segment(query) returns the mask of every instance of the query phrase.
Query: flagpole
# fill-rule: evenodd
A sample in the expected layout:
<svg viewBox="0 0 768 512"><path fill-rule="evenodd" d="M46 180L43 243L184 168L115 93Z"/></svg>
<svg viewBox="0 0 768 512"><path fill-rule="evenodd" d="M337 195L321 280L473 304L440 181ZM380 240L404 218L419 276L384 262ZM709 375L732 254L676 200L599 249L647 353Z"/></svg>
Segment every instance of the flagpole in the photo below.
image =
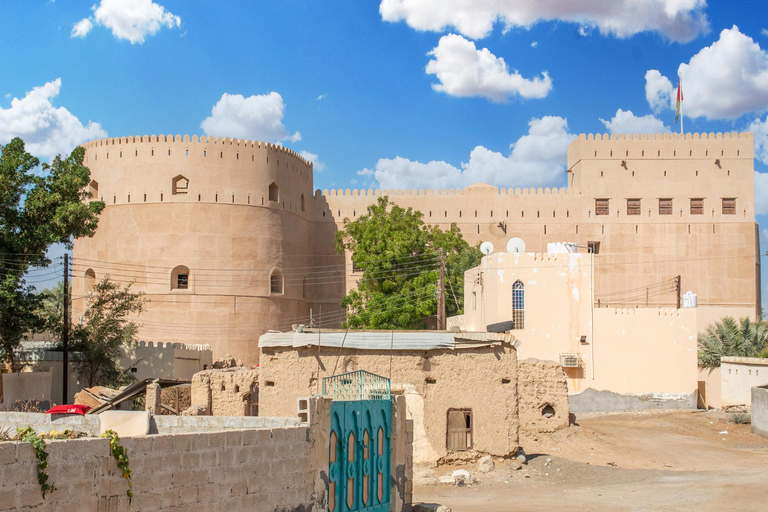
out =
<svg viewBox="0 0 768 512"><path fill-rule="evenodd" d="M679 89L678 93L680 102L680 111L681 131L681 135L684 134L683 121L684 116L683 113L683 103L684 103L681 90L681 78L679 75Z"/></svg>

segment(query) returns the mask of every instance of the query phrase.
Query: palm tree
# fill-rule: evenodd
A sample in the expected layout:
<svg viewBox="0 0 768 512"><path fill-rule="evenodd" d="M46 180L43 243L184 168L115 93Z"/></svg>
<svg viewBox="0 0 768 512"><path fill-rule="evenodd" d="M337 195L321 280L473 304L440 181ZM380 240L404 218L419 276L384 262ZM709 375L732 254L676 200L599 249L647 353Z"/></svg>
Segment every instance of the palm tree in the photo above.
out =
<svg viewBox="0 0 768 512"><path fill-rule="evenodd" d="M725 317L721 321L708 326L706 330L698 334L698 354L699 368L711 368L720 367L722 356L753 357L760 357L768 346L768 326L762 322L751 322L748 317L741 318L738 322L731 317Z"/></svg>

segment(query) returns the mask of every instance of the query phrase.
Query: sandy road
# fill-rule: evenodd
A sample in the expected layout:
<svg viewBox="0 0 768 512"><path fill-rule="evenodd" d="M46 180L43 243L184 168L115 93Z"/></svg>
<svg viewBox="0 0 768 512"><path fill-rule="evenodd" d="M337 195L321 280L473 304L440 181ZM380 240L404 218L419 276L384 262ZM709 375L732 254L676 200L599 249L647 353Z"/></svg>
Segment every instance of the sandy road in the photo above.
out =
<svg viewBox="0 0 768 512"><path fill-rule="evenodd" d="M751 434L749 425L727 424L726 415L718 412L643 412L603 415L577 419L578 425L552 435L522 435L520 442L531 459L522 470L512 471L506 461L498 460L494 472L478 475L475 464L464 466L480 480L475 486L459 487L441 484L425 485L417 479L414 489L414 500L448 505L454 512L497 511L688 511L768 511L768 440ZM420 471L422 475L431 471L438 476L448 474L459 466Z"/></svg>

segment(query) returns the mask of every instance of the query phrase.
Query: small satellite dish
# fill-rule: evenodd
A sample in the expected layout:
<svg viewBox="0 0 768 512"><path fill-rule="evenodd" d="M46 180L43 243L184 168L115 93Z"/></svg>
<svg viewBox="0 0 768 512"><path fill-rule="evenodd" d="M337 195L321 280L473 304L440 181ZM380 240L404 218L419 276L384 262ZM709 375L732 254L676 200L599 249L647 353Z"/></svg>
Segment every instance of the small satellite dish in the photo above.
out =
<svg viewBox="0 0 768 512"><path fill-rule="evenodd" d="M508 253L520 253L524 252L526 247L525 243L522 239L517 237L512 237L514 238L509 239L507 243L506 248Z"/></svg>
<svg viewBox="0 0 768 512"><path fill-rule="evenodd" d="M485 255L489 255L494 252L494 248L493 244L489 241L484 241L486 242L481 243L480 248L481 252Z"/></svg>

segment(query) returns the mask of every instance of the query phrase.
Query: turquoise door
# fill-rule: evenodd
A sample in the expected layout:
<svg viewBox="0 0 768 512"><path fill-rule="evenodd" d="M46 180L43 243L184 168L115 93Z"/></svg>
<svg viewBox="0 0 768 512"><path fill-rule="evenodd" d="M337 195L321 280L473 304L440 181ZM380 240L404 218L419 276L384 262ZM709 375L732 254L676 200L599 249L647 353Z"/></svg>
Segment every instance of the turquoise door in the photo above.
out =
<svg viewBox="0 0 768 512"><path fill-rule="evenodd" d="M390 443L391 403L389 399L337 401L332 402L330 449L329 458L329 512L347 512L358 511L381 512L389 510L390 492Z"/></svg>

